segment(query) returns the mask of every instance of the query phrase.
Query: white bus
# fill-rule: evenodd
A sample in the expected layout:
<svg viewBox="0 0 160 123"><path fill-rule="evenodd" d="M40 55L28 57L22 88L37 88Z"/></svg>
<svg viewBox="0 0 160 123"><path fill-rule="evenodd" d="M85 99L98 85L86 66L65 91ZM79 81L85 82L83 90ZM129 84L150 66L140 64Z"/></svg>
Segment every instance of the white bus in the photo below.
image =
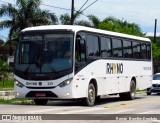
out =
<svg viewBox="0 0 160 123"><path fill-rule="evenodd" d="M120 98L133 100L135 97L135 91L144 89L151 86L152 74L151 41L147 38L145 38L124 34L96 29L81 26L61 25L50 25L48 26L44 26L32 27L22 30L20 34L15 56L15 66L14 78L15 80L14 85L16 98L29 98L34 99L36 105L43 105L47 104L47 101L51 99L80 99L84 101L86 105L91 106L95 105L95 100L104 95L120 94Z"/></svg>

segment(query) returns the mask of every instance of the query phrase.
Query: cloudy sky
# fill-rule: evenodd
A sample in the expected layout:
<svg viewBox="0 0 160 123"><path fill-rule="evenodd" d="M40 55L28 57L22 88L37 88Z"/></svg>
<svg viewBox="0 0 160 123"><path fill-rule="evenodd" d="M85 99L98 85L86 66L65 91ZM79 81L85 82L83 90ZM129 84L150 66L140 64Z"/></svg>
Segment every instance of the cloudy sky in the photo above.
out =
<svg viewBox="0 0 160 123"><path fill-rule="evenodd" d="M142 31L146 33L153 33L154 31L154 22L156 18L157 20L157 32L160 32L160 0L99 0L87 9L84 12L80 19L82 19L86 20L88 18L87 17L83 15L88 15L92 14L98 17L102 20L106 17L111 16L115 17L119 19L127 20L129 22L133 22L137 24L141 27ZM65 10L57 8L53 8L55 7L59 7L69 9L71 8L71 0L42 0L42 4L48 5L50 6L47 6L41 5L41 8L44 9L51 10L49 11L53 12L59 17L61 14L68 13L70 14L70 10ZM78 10L79 10L82 5L87 1L85 0L75 0L75 9ZM5 2L13 3L14 4L16 0L0 0L0 4L5 4ZM8 30L5 29L5 30L0 31L0 35L7 37L8 33ZM96 0L88 0L87 4L83 7L85 8L86 7L95 1ZM0 20L1 21L7 18L8 17L2 17ZM160 33L157 33L157 35L160 35ZM53 7L48 7L51 6Z"/></svg>

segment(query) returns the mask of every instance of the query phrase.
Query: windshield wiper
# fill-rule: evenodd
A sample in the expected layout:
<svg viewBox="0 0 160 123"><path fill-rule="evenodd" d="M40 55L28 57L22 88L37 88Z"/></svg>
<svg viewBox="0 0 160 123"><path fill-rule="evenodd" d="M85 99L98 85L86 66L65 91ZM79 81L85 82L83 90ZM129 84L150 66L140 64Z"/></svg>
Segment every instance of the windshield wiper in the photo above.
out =
<svg viewBox="0 0 160 123"><path fill-rule="evenodd" d="M31 64L29 64L25 70L25 73L28 73L29 67L30 69Z"/></svg>
<svg viewBox="0 0 160 123"><path fill-rule="evenodd" d="M42 67L42 66L45 62L44 55L42 53L41 55L36 61L36 65L40 67ZM57 72L51 64L46 64L49 65L50 69L53 71L51 72L57 73Z"/></svg>
<svg viewBox="0 0 160 123"><path fill-rule="evenodd" d="M58 73L57 72L53 67L51 64L47 64L51 67L49 68L53 71L52 72Z"/></svg>

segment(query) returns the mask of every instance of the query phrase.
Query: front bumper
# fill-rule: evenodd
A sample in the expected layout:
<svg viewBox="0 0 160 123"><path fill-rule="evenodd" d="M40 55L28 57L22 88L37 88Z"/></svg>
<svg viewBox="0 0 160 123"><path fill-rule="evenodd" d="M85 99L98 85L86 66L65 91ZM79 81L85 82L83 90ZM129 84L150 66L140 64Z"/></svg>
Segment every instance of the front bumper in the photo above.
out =
<svg viewBox="0 0 160 123"><path fill-rule="evenodd" d="M149 87L151 88L147 88L147 93L160 93L160 87Z"/></svg>
<svg viewBox="0 0 160 123"><path fill-rule="evenodd" d="M15 89L14 93L16 98L26 98L39 99L43 99L41 98L46 99L73 99L74 97L74 95L72 93L72 89L68 89L70 88L66 86L67 87L62 88L58 87L58 86L52 89L28 89L28 88L24 86L25 87L21 88L15 85Z"/></svg>

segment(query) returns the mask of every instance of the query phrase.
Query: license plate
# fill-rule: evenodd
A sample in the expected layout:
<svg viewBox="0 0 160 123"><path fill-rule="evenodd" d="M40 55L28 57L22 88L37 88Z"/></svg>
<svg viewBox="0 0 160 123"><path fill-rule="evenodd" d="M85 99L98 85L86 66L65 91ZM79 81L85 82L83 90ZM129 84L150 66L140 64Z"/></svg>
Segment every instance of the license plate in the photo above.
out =
<svg viewBox="0 0 160 123"><path fill-rule="evenodd" d="M36 97L45 97L47 95L44 93L36 93Z"/></svg>
<svg viewBox="0 0 160 123"><path fill-rule="evenodd" d="M154 87L154 90L160 90L160 87Z"/></svg>

